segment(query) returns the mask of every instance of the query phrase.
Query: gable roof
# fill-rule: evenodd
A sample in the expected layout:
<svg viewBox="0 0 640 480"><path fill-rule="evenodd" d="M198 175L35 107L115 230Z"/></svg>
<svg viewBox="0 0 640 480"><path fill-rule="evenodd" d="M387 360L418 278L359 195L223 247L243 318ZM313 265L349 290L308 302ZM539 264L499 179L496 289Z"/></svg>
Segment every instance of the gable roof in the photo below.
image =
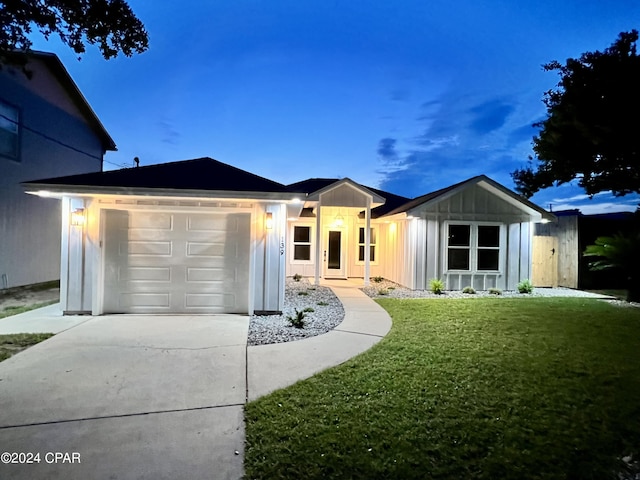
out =
<svg viewBox="0 0 640 480"><path fill-rule="evenodd" d="M377 218L386 214L391 210L396 208L410 201L409 197L404 197L381 190L363 185L359 184L358 185L376 195L385 199L385 203L371 210L371 218ZM286 187L288 191L310 194L323 190L334 184L339 182L345 179L327 178L312 178L291 184Z"/></svg>
<svg viewBox="0 0 640 480"><path fill-rule="evenodd" d="M117 151L116 144L103 125L94 111L62 63L58 57L53 53L31 50L26 53L17 51L17 52L4 54L9 58L15 61L16 66L24 64L24 68L28 71L28 64L29 58L34 58L39 60L44 63L61 85L69 94L91 127L101 140L103 147L105 151Z"/></svg>
<svg viewBox="0 0 640 480"><path fill-rule="evenodd" d="M207 157L202 158L138 167L37 180L23 183L26 187L59 191L104 192L110 191L115 192L132 189L163 190L181 190L204 191L288 193L284 185Z"/></svg>
<svg viewBox="0 0 640 480"><path fill-rule="evenodd" d="M489 189L506 201L514 205L523 210L534 211L541 215L541 219L554 220L555 216L542 208L503 186L485 175L479 175L458 183L416 198L387 213L387 215L393 215L399 213L405 213L419 206L427 205L431 203L439 202L471 186L481 184L482 187Z"/></svg>

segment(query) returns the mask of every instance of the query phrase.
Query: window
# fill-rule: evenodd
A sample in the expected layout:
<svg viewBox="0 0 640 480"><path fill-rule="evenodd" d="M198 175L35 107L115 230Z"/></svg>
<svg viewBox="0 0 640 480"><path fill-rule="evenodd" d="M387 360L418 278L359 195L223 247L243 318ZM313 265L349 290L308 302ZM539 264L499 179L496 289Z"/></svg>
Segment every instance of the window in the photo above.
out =
<svg viewBox="0 0 640 480"><path fill-rule="evenodd" d="M365 252L365 227L359 227L358 252L358 262L364 262ZM370 231L370 262L376 262L376 245L377 247L376 228L371 226Z"/></svg>
<svg viewBox="0 0 640 480"><path fill-rule="evenodd" d="M19 140L19 116L18 109L0 101L0 155L18 160Z"/></svg>
<svg viewBox="0 0 640 480"><path fill-rule="evenodd" d="M293 261L311 261L311 226L293 226Z"/></svg>
<svg viewBox="0 0 640 480"><path fill-rule="evenodd" d="M447 270L474 271L500 271L500 245L501 229L500 225L474 224L449 224L447 228Z"/></svg>

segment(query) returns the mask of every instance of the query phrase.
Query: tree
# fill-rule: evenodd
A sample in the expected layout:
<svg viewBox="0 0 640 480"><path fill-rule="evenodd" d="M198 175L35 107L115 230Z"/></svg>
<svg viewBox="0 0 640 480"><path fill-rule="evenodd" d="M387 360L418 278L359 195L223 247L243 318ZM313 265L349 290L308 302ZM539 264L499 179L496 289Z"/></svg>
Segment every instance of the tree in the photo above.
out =
<svg viewBox="0 0 640 480"><path fill-rule="evenodd" d="M640 255L638 251L640 247L640 234L636 233L627 235L617 234L613 236L607 236L599 237L595 240L595 244L587 246L583 255L600 258L589 263L589 269L594 270L617 269L625 276L628 286L627 302L640 302Z"/></svg>
<svg viewBox="0 0 640 480"><path fill-rule="evenodd" d="M541 130L533 139L533 148L536 158L529 157L529 165L512 173L518 192L528 198L540 189L569 182L575 179L588 195L610 190L616 197L632 193L640 193L640 99L640 57L636 54L637 30L620 33L616 42L602 52L598 51L585 53L578 59L569 58L564 66L555 60L543 66L546 71L557 71L561 79L556 88L545 92L543 101L547 108L547 118L533 125Z"/></svg>
<svg viewBox="0 0 640 480"><path fill-rule="evenodd" d="M0 65L11 63L24 63L25 56L15 54L28 52L32 44L28 37L34 28L41 32L47 40L52 34L57 34L63 42L79 55L85 52L85 43L93 45L97 44L104 58L109 59L117 56L120 52L127 56L145 51L148 47L148 35L141 21L137 18L124 0L0 0Z"/></svg>

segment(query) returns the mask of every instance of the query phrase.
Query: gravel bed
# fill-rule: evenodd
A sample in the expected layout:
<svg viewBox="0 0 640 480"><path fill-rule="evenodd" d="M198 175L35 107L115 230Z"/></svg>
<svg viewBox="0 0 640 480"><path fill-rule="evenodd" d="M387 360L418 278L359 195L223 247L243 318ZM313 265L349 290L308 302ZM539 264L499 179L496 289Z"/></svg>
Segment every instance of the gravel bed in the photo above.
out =
<svg viewBox="0 0 640 480"><path fill-rule="evenodd" d="M503 291L501 295L490 294L488 291L478 291L474 294L466 294L459 291L446 291L442 294L438 295L426 290L412 290L387 280L376 283L372 281L371 285L360 289L367 295L373 298L432 298L436 299L449 298L480 298L487 297L508 298L547 297L574 297L597 298L604 298L603 295L566 288L534 288L533 292L529 294L521 294L516 291Z"/></svg>
<svg viewBox="0 0 640 480"><path fill-rule="evenodd" d="M248 345L260 345L287 342L315 336L328 332L341 323L344 318L344 309L341 303L329 287L313 286L305 277L297 282L287 277L285 287L285 296L284 307L282 315L251 316L250 320L248 338ZM305 313L305 326L301 329L291 326L286 317L295 315L295 310L303 310L311 307L314 311Z"/></svg>

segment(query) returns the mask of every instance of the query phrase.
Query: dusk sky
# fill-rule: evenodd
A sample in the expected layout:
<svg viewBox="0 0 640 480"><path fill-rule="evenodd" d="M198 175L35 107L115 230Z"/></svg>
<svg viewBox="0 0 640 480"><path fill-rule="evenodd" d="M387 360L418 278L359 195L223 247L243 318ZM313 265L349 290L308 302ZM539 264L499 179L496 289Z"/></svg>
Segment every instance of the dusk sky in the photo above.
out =
<svg viewBox="0 0 640 480"><path fill-rule="evenodd" d="M347 177L366 185L412 198L483 173L512 189L511 171L526 164L535 130L530 125L546 117L542 94L557 84L557 73L543 71L542 64L609 47L620 32L640 28L640 1L540 0L533 2L452 0L345 1L221 0L206 2L184 0L180 2L132 0L128 3L150 33L150 48L145 54L105 61L96 48L90 46L80 62L68 47L33 34L34 49L57 53L115 141L119 150L105 155L105 170L133 165L135 155L145 165L207 156L286 184L312 177ZM603 193L590 200L575 184L543 190L531 199L547 209L553 203L553 211L579 207L584 214L637 209L639 196L616 198Z"/></svg>

